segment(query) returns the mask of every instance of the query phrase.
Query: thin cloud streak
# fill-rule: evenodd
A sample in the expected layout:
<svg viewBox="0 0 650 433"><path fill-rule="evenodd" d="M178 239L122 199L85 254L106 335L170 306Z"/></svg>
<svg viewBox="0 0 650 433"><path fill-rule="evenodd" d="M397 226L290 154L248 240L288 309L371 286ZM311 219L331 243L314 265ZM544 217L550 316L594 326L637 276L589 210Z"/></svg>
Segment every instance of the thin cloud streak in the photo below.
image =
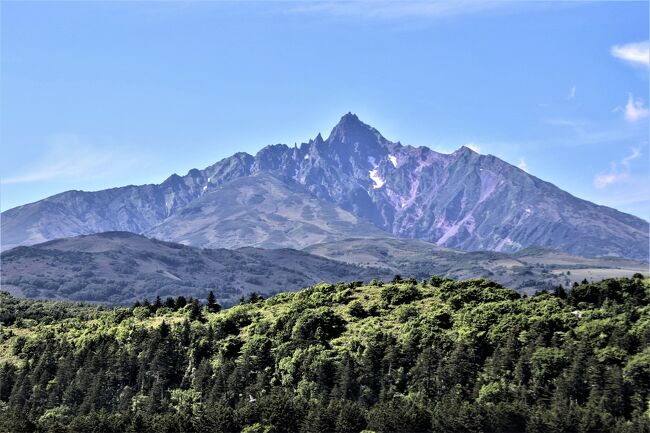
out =
<svg viewBox="0 0 650 433"><path fill-rule="evenodd" d="M616 195L608 196L593 199L594 202L603 201L607 203L607 205L615 208L619 206L625 206L646 203L650 198L650 192L645 191L641 188L639 188L622 194L618 191Z"/></svg>
<svg viewBox="0 0 650 433"><path fill-rule="evenodd" d="M566 4L546 4L534 1L483 1L477 0L443 1L396 1L374 0L361 0L359 1L339 1L305 2L287 9L285 13L304 14L326 14L334 16L372 19L377 20L423 19L440 19L491 12L517 10L525 7L529 8L566 7Z"/></svg>
<svg viewBox="0 0 650 433"><path fill-rule="evenodd" d="M122 149L111 146L107 148L89 144L85 142L76 134L57 134L48 141L48 148L41 160L29 167L24 173L1 179L0 184L6 185L50 181L68 178L78 178L91 179L104 177L113 174L117 171L124 170L137 164L138 160L133 156L128 156L126 149Z"/></svg>
<svg viewBox="0 0 650 433"><path fill-rule="evenodd" d="M563 119L547 119L543 122L549 125L559 126L576 127L583 127L589 125L589 122L583 120Z"/></svg>
<svg viewBox="0 0 650 433"><path fill-rule="evenodd" d="M304 3L287 10L291 13L321 13L339 16L361 16L373 19L395 19L415 17L442 18L475 13L502 7L499 3L470 1L451 2L447 3L437 2L416 2L358 1L345 2L332 1L328 2L316 2Z"/></svg>
<svg viewBox="0 0 650 433"><path fill-rule="evenodd" d="M597 188L602 189L614 184L618 183L629 178L629 173L625 172L620 173L610 172L611 173L601 174L596 176L594 180L594 186Z"/></svg>
<svg viewBox="0 0 650 433"><path fill-rule="evenodd" d="M635 148L631 150L631 154L624 158L619 163L615 162L611 162L610 172L600 174L595 177L593 183L596 188L601 189L606 188L612 185L620 183L630 178L630 163L641 155L640 149Z"/></svg>
<svg viewBox="0 0 650 433"><path fill-rule="evenodd" d="M629 167L630 162L642 155L641 154L640 149L636 148L633 148L631 154L627 157L622 160L621 164L626 167Z"/></svg>
<svg viewBox="0 0 650 433"><path fill-rule="evenodd" d="M625 180L625 184L616 185L606 189L598 189L596 193L586 194L583 198L598 204L607 206L629 213L634 214L646 220L650 220L650 191L647 186L650 179L647 174L640 176L631 176Z"/></svg>

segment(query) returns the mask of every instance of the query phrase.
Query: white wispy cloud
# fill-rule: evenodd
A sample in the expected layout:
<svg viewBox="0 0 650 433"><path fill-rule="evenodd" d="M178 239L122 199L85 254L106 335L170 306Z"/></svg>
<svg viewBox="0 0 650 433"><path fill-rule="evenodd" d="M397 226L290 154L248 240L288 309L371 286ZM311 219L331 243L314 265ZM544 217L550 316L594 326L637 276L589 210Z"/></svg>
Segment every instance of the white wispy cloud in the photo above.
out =
<svg viewBox="0 0 650 433"><path fill-rule="evenodd" d="M523 157L519 159L519 161L517 167L524 171L528 172L528 167L526 162L524 158Z"/></svg>
<svg viewBox="0 0 650 433"><path fill-rule="evenodd" d="M632 179L624 190L613 190L607 194L600 192L600 195L589 200L591 201L599 202L615 208L637 204L641 204L650 201L650 191L647 190L648 178L643 178L641 179Z"/></svg>
<svg viewBox="0 0 650 433"><path fill-rule="evenodd" d="M351 16L378 19L396 19L414 17L442 18L475 13L502 7L499 3L493 2L466 1L450 2L397 1L326 1L324 2L305 2L290 8L287 12L294 13L316 13L343 16Z"/></svg>
<svg viewBox="0 0 650 433"><path fill-rule="evenodd" d="M570 100L574 99L576 95L576 85L573 85L569 91L568 96L567 94L567 99Z"/></svg>
<svg viewBox="0 0 650 433"><path fill-rule="evenodd" d="M615 161L611 162L609 172L599 174L595 176L593 183L596 188L602 189L629 179L630 177L630 163L641 155L640 149L634 147L629 155L625 157L619 162Z"/></svg>
<svg viewBox="0 0 650 433"><path fill-rule="evenodd" d="M623 159L621 162L622 165L629 168L630 162L636 159L640 156L641 156L641 152L639 148L633 148L631 154Z"/></svg>
<svg viewBox="0 0 650 433"><path fill-rule="evenodd" d="M632 94L629 94L627 103L624 109L624 116L625 120L631 123L638 121L649 116L649 112L647 106L646 108L642 99L638 98L634 98Z"/></svg>
<svg viewBox="0 0 650 433"><path fill-rule="evenodd" d="M358 0L356 1L315 1L301 2L288 8L285 12L290 13L326 14L335 16L382 20L396 20L413 18L422 19L439 19L490 12L499 12L504 13L533 8L539 9L567 7L567 4L530 1L501 1L479 0L434 1L384 0Z"/></svg>
<svg viewBox="0 0 650 433"><path fill-rule="evenodd" d="M572 128L583 127L589 125L589 122L584 120L572 119L545 119L544 122L549 125L559 126L574 127Z"/></svg>
<svg viewBox="0 0 650 433"><path fill-rule="evenodd" d="M86 179L99 178L110 174L114 174L116 170L125 170L134 165L137 161L135 157L129 156L130 152L123 148L109 145L99 146L83 140L78 134L55 134L47 140L47 149L39 160L24 169L22 173L0 179L1 184L13 184L49 181L67 178L82 178Z"/></svg>
<svg viewBox="0 0 650 433"><path fill-rule="evenodd" d="M598 188L605 188L611 185L621 182L629 177L629 173L624 172L620 173L612 172L598 175L594 178L594 186Z"/></svg>
<svg viewBox="0 0 650 433"><path fill-rule="evenodd" d="M477 153L481 153L481 148L473 142L472 142L465 144L465 148L466 147L472 150Z"/></svg>
<svg viewBox="0 0 650 433"><path fill-rule="evenodd" d="M623 44L625 45L614 45L610 51L613 56L630 64L640 66L650 66L650 41L642 41L642 42Z"/></svg>

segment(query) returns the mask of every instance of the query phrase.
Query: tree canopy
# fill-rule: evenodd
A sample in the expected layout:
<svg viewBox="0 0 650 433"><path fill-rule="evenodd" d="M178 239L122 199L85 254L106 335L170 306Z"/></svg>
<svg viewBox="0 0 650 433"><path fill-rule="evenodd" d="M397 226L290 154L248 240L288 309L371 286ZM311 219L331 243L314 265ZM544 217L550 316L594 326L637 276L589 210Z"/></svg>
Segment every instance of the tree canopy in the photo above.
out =
<svg viewBox="0 0 650 433"><path fill-rule="evenodd" d="M26 300L0 293L0 432L361 432L650 432L650 280L637 278L611 279L528 297L484 279L457 281L436 277L421 283L396 277L391 283L320 284L294 293L282 293L265 300L256 295L222 311L211 295L207 304L184 298L140 302L130 308L111 308L59 302Z"/></svg>

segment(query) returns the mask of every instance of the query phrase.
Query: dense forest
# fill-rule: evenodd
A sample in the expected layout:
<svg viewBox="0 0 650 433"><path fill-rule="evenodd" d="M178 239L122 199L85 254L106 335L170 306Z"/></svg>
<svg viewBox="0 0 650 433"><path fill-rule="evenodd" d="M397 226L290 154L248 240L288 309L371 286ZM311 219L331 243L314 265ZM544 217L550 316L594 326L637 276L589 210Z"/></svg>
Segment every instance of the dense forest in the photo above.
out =
<svg viewBox="0 0 650 433"><path fill-rule="evenodd" d="M650 432L650 279L631 278L579 284L567 293L561 288L527 297L486 280L453 281L435 276L425 281L395 277L392 282L322 284L294 293L283 293L267 299L251 295L232 308L221 310L212 295L204 302L182 297L139 302L132 307L111 308L59 302L17 299L3 292L0 297L0 432L362 432Z"/></svg>

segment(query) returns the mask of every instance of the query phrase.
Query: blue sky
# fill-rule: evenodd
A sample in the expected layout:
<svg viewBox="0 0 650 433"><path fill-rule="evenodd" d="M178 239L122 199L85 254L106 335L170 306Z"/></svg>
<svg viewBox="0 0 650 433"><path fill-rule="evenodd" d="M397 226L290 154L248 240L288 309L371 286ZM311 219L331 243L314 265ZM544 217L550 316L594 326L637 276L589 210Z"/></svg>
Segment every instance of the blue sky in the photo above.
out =
<svg viewBox="0 0 650 433"><path fill-rule="evenodd" d="M341 115L351 110L390 139L447 152L469 144L485 154L494 154L580 197L649 219L650 210L649 133L648 3L468 2L440 3L382 2L84 2L1 2L1 114L0 203L3 210L70 189L94 190L129 184L158 183L174 172L184 174L192 167L202 168L237 151L255 152L267 144L303 142L321 132L326 135Z"/></svg>

